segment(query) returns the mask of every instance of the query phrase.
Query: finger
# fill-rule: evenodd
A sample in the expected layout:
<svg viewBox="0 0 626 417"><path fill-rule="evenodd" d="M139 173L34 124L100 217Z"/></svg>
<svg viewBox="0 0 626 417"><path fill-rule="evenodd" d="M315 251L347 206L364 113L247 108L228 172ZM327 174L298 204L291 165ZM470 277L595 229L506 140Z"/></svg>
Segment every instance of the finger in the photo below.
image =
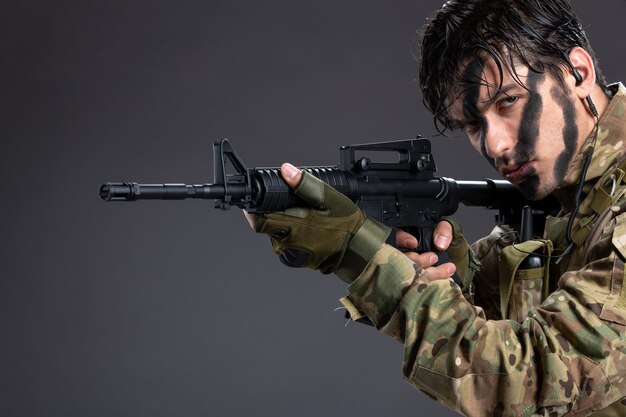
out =
<svg viewBox="0 0 626 417"><path fill-rule="evenodd" d="M246 218L250 226L253 230L256 230L257 216L257 215L246 212L248 211L243 210L244 215Z"/></svg>
<svg viewBox="0 0 626 417"><path fill-rule="evenodd" d="M443 221L438 222L433 233L433 242L436 248L440 251L445 251L449 246L453 236L452 226L448 221L443 220Z"/></svg>
<svg viewBox="0 0 626 417"><path fill-rule="evenodd" d="M405 255L410 259L417 265L423 268L427 268L432 266L438 261L438 257L434 253L430 252L426 252L421 254L414 252L404 252Z"/></svg>
<svg viewBox="0 0 626 417"><path fill-rule="evenodd" d="M291 164L285 162L281 167L281 175L283 179L290 187L290 188L295 189L299 184L302 179L302 171L297 168Z"/></svg>
<svg viewBox="0 0 626 417"><path fill-rule="evenodd" d="M444 279L449 279L453 275L456 270L455 264L451 263L446 263L441 265L434 267L436 266L425 268L426 275L428 280L430 281Z"/></svg>
<svg viewBox="0 0 626 417"><path fill-rule="evenodd" d="M396 229L396 243L399 247L409 249L416 249L418 242L416 237L405 231L400 229Z"/></svg>

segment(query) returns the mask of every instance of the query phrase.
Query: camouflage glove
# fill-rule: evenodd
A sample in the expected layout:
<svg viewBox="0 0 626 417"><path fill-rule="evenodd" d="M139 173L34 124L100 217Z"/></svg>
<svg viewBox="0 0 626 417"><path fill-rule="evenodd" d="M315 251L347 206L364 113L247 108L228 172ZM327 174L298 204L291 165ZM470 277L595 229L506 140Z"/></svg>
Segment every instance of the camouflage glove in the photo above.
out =
<svg viewBox="0 0 626 417"><path fill-rule="evenodd" d="M268 213L259 215L255 231L270 235L274 251L285 265L292 267L307 267L320 270L324 274L334 272L343 280L349 283L356 278L383 244L390 232L389 228L365 217L361 211L351 200L304 170L302 179L294 193L311 207L294 207L281 212Z"/></svg>
<svg viewBox="0 0 626 417"><path fill-rule="evenodd" d="M447 221L452 227L453 237L449 246L446 250L451 262L455 264L457 273L463 285L462 286L463 290L469 289L474 276L475 272L480 269L480 263L476 258L470 246L464 237L461 226L456 220L450 217L445 217L440 220Z"/></svg>

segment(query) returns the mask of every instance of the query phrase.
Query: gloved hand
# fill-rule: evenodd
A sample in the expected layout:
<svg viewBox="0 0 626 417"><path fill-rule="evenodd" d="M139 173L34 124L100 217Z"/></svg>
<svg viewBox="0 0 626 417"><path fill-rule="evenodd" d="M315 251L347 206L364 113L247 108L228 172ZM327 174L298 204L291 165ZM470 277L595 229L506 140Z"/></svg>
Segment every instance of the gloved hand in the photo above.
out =
<svg viewBox="0 0 626 417"><path fill-rule="evenodd" d="M306 267L317 269L326 274L334 272L345 281L350 282L360 273L382 245L390 232L389 228L365 217L359 208L348 198L307 172L302 172L302 179L294 191L309 207L294 207L281 212L268 213L258 215L255 228L257 232L267 234L271 237L273 249L283 263L291 267ZM295 167L283 165L283 176L291 174L284 171ZM299 171L292 175L300 175Z"/></svg>
<svg viewBox="0 0 626 417"><path fill-rule="evenodd" d="M456 267L456 274L463 290L468 290L473 278L475 272L480 269L480 263L474 255L470 246L465 239L460 223L451 217L443 217L437 224L434 231L433 236L434 249L447 253L448 258ZM405 231L398 229L396 232L396 240L398 247L413 250L417 247L418 241L414 236ZM424 265L423 254L408 251L404 254L419 265ZM451 275L455 272L450 268Z"/></svg>
<svg viewBox="0 0 626 417"><path fill-rule="evenodd" d="M456 266L456 271L462 283L461 288L468 290L473 279L475 272L480 270L481 265L479 261L475 256L470 246L465 238L460 224L456 219L449 217L445 217L442 221L448 222L452 227L452 233L453 237L446 251L450 259Z"/></svg>

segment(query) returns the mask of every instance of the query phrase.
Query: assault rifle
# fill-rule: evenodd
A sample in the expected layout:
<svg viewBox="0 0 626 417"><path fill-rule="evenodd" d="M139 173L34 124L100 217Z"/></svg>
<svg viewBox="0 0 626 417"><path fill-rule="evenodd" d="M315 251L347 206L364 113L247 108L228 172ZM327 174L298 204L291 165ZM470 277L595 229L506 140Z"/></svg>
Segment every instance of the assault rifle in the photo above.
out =
<svg viewBox="0 0 626 417"><path fill-rule="evenodd" d="M546 215L558 207L555 200L527 201L512 184L504 180L460 181L435 175L436 167L429 140L419 137L415 139L341 146L338 166L304 167L306 171L329 184L355 202L366 215L391 227L404 228L419 239L418 252L430 251L434 227L440 218L455 213L460 203L469 206L478 206L498 210L495 223L519 226L523 206L531 206L536 218L535 227L542 229ZM143 199L177 200L191 198L214 199L216 209L228 210L232 205L254 213L274 212L302 204L281 178L279 168L247 168L227 139L214 143L214 183L201 185L171 184L106 183L100 186L99 196L106 201L133 201ZM371 158L383 154L397 154L396 162L382 162ZM438 254L442 264L448 259L446 254Z"/></svg>

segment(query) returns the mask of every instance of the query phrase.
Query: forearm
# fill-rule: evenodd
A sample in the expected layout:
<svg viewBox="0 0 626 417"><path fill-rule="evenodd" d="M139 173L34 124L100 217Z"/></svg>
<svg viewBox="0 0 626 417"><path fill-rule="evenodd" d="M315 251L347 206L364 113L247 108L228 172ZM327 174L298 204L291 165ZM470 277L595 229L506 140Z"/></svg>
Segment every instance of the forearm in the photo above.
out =
<svg viewBox="0 0 626 417"><path fill-rule="evenodd" d="M553 305L568 311L540 309L534 316L520 323L508 320L493 321L485 319L482 309L470 304L451 280L429 280L427 275L399 252L385 245L358 278L349 287L350 298L382 332L391 336L404 344L403 373L408 382L425 391L450 407L469 415L484 415L492 411L501 410L514 415L531 415L538 410L550 407L560 415L575 405L577 409L594 407L611 400L597 393L608 393L608 382L602 370L604 358L600 351L606 349L609 339L606 335L576 332L574 326L598 326L607 331L611 330L590 312L584 302L566 290L552 295L556 297ZM583 351L589 344L588 337L597 338L595 351ZM572 309L580 315L574 320L568 317Z"/></svg>

